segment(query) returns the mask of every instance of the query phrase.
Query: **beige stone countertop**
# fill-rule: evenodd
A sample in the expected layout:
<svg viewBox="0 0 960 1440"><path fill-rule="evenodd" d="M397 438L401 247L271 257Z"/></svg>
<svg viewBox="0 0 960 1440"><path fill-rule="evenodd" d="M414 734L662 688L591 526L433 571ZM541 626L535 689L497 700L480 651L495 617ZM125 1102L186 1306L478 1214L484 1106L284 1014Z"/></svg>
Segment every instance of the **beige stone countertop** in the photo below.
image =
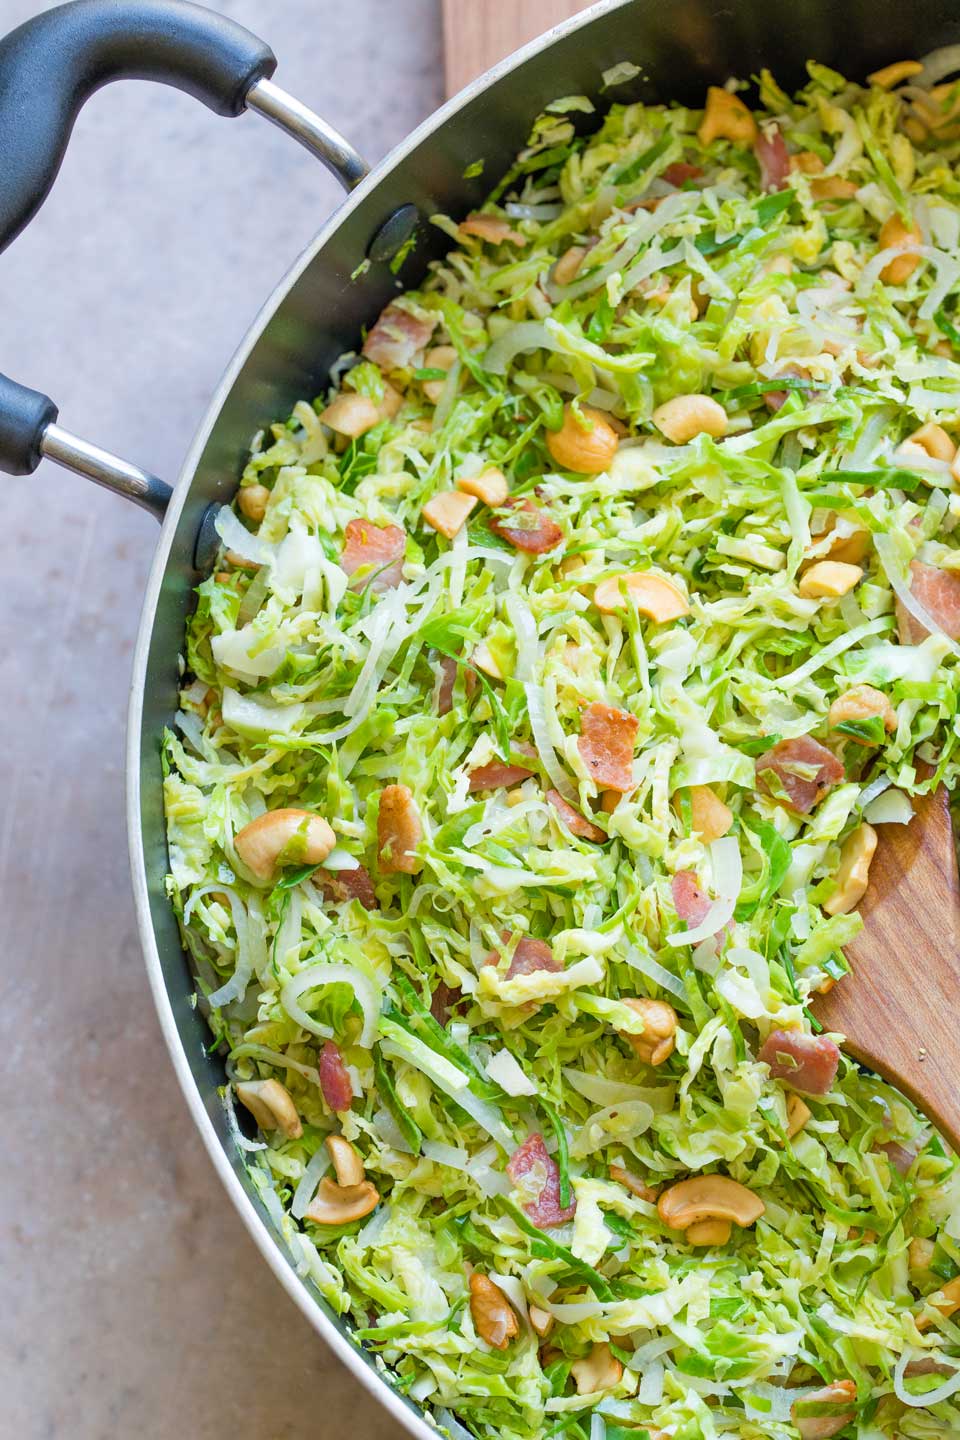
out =
<svg viewBox="0 0 960 1440"><path fill-rule="evenodd" d="M0 1175L0 1435L21 1440L290 1440L346 1433L375 1440L397 1430L333 1359L270 1274L226 1198L191 1122L160 1037L137 941L127 866L123 794L124 713L138 612L157 527L148 515L45 463L32 479L0 478L0 927L5 1158ZM124 81L95 96L82 115L54 193L31 228L0 259L0 370L55 397L65 426L167 477L175 477L211 390L263 299L338 199L337 185L306 153L251 115L228 124L166 87ZM276 81L317 109L374 160L439 103L442 88L438 0L214 0L218 8L264 36L280 57ZM0 32L47 8L34 0L1 0Z"/></svg>

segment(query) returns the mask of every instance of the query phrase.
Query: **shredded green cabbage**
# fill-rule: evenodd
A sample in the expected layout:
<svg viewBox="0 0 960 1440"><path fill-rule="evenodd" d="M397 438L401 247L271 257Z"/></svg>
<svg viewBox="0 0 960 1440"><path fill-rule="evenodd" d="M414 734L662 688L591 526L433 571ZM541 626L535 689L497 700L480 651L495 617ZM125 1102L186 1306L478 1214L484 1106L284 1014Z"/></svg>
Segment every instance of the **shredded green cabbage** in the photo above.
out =
<svg viewBox="0 0 960 1440"><path fill-rule="evenodd" d="M337 368L342 383L255 439L234 512L224 512L218 569L200 584L187 635L181 710L165 744L169 887L231 1085L269 1079L284 1085L300 1121L242 1141L242 1156L302 1276L349 1322L398 1390L426 1406L450 1435L581 1440L953 1436L960 1434L960 1315L960 1186L954 1157L908 1101L815 1036L815 992L847 975L870 824L908 823L912 798L958 778L960 319L960 120L952 87L865 88L813 63L807 88L790 98L764 73L752 130L703 142L700 111L614 102L591 131L583 96L557 101L471 225L435 217L456 245ZM671 1187L700 1174L729 1177L763 1201L759 1220L704 1236L668 1225ZM376 1194L362 1215L335 1226L309 1218L331 1133L350 1141ZM326 864L310 860L303 828L269 868L251 869L246 826L282 807L324 815L337 838ZM498 1343L472 1300L478 1275L498 1286L509 1322ZM708 397L707 420L680 434L660 406L685 395ZM826 1058L826 1076L808 1077L804 1053Z"/></svg>

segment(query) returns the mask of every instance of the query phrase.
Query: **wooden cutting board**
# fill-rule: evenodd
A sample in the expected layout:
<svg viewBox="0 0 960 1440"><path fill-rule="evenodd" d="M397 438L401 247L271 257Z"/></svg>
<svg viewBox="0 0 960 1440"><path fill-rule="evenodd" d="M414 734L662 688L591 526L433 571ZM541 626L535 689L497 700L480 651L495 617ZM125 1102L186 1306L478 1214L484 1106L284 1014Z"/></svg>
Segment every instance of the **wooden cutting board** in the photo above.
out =
<svg viewBox="0 0 960 1440"><path fill-rule="evenodd" d="M467 83L524 44L564 20L586 9L593 0L443 0L446 93L450 96L463 88Z"/></svg>

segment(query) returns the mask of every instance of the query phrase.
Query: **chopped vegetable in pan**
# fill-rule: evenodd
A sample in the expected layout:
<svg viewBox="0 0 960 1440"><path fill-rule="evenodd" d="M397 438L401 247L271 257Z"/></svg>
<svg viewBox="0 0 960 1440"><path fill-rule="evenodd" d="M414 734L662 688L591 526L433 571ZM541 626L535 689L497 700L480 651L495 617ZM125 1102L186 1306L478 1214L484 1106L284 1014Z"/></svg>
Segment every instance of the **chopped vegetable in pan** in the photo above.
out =
<svg viewBox="0 0 960 1440"><path fill-rule="evenodd" d="M555 103L484 210L461 221L436 216L454 246L421 288L394 300L337 370L341 383L256 438L234 509L220 512L221 555L188 625L182 708L165 748L171 894L230 1080L226 1098L246 1162L300 1272L350 1324L396 1386L456 1437L676 1440L960 1435L960 1187L954 1158L906 1099L846 1058L810 1013L820 991L858 983L845 958L883 828L910 822L915 797L957 779L960 612L960 94L936 59L893 66L862 87L818 64L793 98L764 73L756 91L710 88L703 110L615 103L602 122L582 96Z"/></svg>

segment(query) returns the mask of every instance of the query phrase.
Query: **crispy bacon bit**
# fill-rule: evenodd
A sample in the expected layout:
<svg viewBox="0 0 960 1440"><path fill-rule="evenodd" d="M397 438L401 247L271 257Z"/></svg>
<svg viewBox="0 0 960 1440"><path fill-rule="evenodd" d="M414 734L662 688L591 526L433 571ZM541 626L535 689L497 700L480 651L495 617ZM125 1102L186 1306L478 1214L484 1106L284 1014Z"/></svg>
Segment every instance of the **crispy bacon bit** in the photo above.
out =
<svg viewBox="0 0 960 1440"><path fill-rule="evenodd" d="M514 1153L507 1166L507 1173L515 1187L527 1193L539 1184L539 1189L535 1197L522 1201L522 1208L534 1223L541 1228L549 1228L563 1224L572 1219L576 1209L575 1198L565 1208L560 1205L560 1180L558 1167L546 1148L541 1134L535 1132Z"/></svg>
<svg viewBox="0 0 960 1440"><path fill-rule="evenodd" d="M545 509L529 498L523 497L509 502L500 508L500 513L490 521L491 529L517 549L532 554L541 554L554 548L563 538L562 529Z"/></svg>
<svg viewBox="0 0 960 1440"><path fill-rule="evenodd" d="M600 788L624 793L633 787L632 765L634 744L640 723L634 715L596 701L584 709L581 719L581 734L578 740L578 749L591 778Z"/></svg>
<svg viewBox="0 0 960 1440"><path fill-rule="evenodd" d="M449 1020L451 1009L462 999L462 993L459 989L448 987L442 979L437 985L431 997L430 1012L437 1023L445 1027Z"/></svg>
<svg viewBox="0 0 960 1440"><path fill-rule="evenodd" d="M422 838L422 826L410 789L404 785L389 785L381 792L377 824L380 867L385 873L416 873L422 863L415 851Z"/></svg>
<svg viewBox="0 0 960 1440"><path fill-rule="evenodd" d="M611 1179L623 1185L639 1198L648 1203L655 1203L658 1196L657 1190L648 1186L641 1178L621 1165L611 1165L609 1172Z"/></svg>
<svg viewBox="0 0 960 1440"><path fill-rule="evenodd" d="M321 1091L324 1099L332 1111L339 1113L350 1109L353 1097L353 1091L351 1081L343 1062L340 1050L336 1043L331 1040L326 1040L319 1055L318 1066Z"/></svg>
<svg viewBox="0 0 960 1440"><path fill-rule="evenodd" d="M790 1412L792 1422L803 1440L828 1440L846 1427L856 1416L855 1402L857 1395L856 1385L850 1379L843 1379L804 1395L802 1400L795 1401ZM827 1413L809 1413L810 1407L827 1406Z"/></svg>
<svg viewBox="0 0 960 1440"><path fill-rule="evenodd" d="M378 903L370 873L360 864L356 869L335 871L319 870L315 872L312 878L322 891L324 898L332 903L339 904L357 899L366 910L378 909Z"/></svg>
<svg viewBox="0 0 960 1440"><path fill-rule="evenodd" d="M385 308L368 334L363 346L363 355L386 370L411 367L428 343L437 323L437 317L420 317L395 302Z"/></svg>
<svg viewBox="0 0 960 1440"><path fill-rule="evenodd" d="M703 169L698 165L684 161L670 163L663 171L661 178L670 184L679 188L687 181L700 179L703 175Z"/></svg>
<svg viewBox="0 0 960 1440"><path fill-rule="evenodd" d="M778 800L782 797L769 787L764 777L764 771L772 771L786 797L785 803L796 812L806 815L844 775L843 765L830 751L810 736L801 736L782 741L756 760L756 773L759 787Z"/></svg>
<svg viewBox="0 0 960 1440"><path fill-rule="evenodd" d="M779 127L773 125L767 134L760 130L754 144L754 152L760 168L762 186L765 191L777 191L784 187L790 172L790 156Z"/></svg>
<svg viewBox="0 0 960 1440"><path fill-rule="evenodd" d="M362 590L369 584L372 591L379 592L394 588L401 583L406 541L406 535L402 528L394 525L380 526L369 521L355 519L348 522L345 531L345 541L339 565L351 578L350 589Z"/></svg>
<svg viewBox="0 0 960 1440"><path fill-rule="evenodd" d="M890 1162L899 1173L904 1176L908 1174L916 1158L916 1150L905 1147L894 1141L880 1143L876 1148L886 1154Z"/></svg>
<svg viewBox="0 0 960 1440"><path fill-rule="evenodd" d="M960 575L914 560L910 565L912 595L946 634L955 640L960 639ZM919 644L929 633L925 626L902 606L898 600L896 609L901 644Z"/></svg>
<svg viewBox="0 0 960 1440"><path fill-rule="evenodd" d="M498 760L471 771L469 777L469 792L510 787L516 785L531 777L532 771L522 766L509 764Z"/></svg>
<svg viewBox="0 0 960 1440"><path fill-rule="evenodd" d="M841 1052L834 1042L827 1037L777 1029L768 1034L757 1058L770 1066L770 1079L785 1081L792 1089L813 1095L824 1095L830 1090L836 1075Z"/></svg>
<svg viewBox="0 0 960 1440"><path fill-rule="evenodd" d="M604 841L608 838L605 832L589 820L577 809L568 803L558 791L552 788L547 790L546 797L557 811L562 822L575 836L597 843Z"/></svg>
<svg viewBox="0 0 960 1440"><path fill-rule="evenodd" d="M690 928L695 928L705 919L711 904L709 898L699 885L696 873L691 870L681 870L672 877L671 885L674 907L679 918L687 923Z"/></svg>
<svg viewBox="0 0 960 1440"><path fill-rule="evenodd" d="M540 971L559 972L565 967L555 959L549 945L544 941L524 936L518 941L506 973L506 980ZM501 956L494 950L485 957L484 964L497 964ZM501 935L505 946L509 944L512 935L505 929Z"/></svg>
<svg viewBox="0 0 960 1440"><path fill-rule="evenodd" d="M453 695L458 668L455 660L445 656L439 660L439 684L437 694L437 708L440 716L450 713L453 703Z"/></svg>
<svg viewBox="0 0 960 1440"><path fill-rule="evenodd" d="M458 225L458 232L463 236L473 236L496 245L507 241L516 245L524 245L528 242L523 235L512 228L507 220L491 214L473 213Z"/></svg>

